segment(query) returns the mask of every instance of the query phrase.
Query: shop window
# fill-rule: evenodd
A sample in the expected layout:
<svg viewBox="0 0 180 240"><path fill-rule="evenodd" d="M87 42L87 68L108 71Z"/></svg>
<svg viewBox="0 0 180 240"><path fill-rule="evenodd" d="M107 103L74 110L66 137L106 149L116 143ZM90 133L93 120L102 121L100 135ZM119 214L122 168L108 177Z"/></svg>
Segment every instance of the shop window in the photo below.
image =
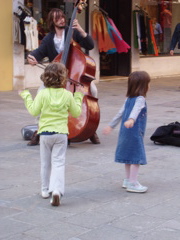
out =
<svg viewBox="0 0 180 240"><path fill-rule="evenodd" d="M133 13L134 33L134 47L139 49L140 56L160 56L169 55L170 50L170 46L171 40L176 24L180 22L180 0L140 0L139 5L136 5L136 9ZM176 46L175 54L179 54L180 50Z"/></svg>

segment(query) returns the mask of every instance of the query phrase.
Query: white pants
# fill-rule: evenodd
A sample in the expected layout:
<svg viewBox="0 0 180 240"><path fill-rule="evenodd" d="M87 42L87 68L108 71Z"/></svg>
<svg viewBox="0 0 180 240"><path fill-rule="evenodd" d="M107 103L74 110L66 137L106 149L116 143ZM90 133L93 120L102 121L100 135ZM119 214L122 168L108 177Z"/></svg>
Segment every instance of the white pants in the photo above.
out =
<svg viewBox="0 0 180 240"><path fill-rule="evenodd" d="M40 148L41 170L41 190L49 190L47 191L52 192L55 190L59 191L62 195L64 194L65 178L65 159L67 147L67 135L65 134L54 134L52 135L40 135Z"/></svg>

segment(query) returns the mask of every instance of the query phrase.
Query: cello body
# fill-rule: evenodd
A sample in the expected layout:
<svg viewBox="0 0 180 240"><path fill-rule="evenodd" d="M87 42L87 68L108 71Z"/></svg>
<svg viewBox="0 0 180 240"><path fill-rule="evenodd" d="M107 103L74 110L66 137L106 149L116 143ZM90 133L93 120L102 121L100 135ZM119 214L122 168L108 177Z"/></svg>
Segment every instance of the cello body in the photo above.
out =
<svg viewBox="0 0 180 240"><path fill-rule="evenodd" d="M82 109L82 113L78 118L74 118L69 114L68 123L69 132L68 139L72 142L81 142L86 140L93 136L99 124L100 118L100 112L98 103L98 99L92 96L90 90L90 85L92 80L94 80L96 70L96 66L94 60L89 56L83 53L79 46L74 42L70 44L70 49L67 61L66 66L68 70L68 78L79 83L83 84L85 93L86 93L83 99ZM76 91L76 84L72 83L69 80L65 88L73 93ZM61 61L61 55L58 55L53 61Z"/></svg>
<svg viewBox="0 0 180 240"><path fill-rule="evenodd" d="M74 93L76 92L76 86L79 84L83 85L85 94L83 99L82 110L82 114L77 118L73 118L70 114L68 120L68 125L69 131L68 140L71 142L81 142L86 140L93 136L99 124L100 118L100 112L98 103L98 99L92 96L90 89L90 84L95 78L96 68L95 61L89 56L82 51L80 47L77 43L71 41L72 37L73 28L72 27L77 11L80 5L86 1L77 1L76 6L74 9L69 29L67 34L64 51L63 53L58 55L53 61L64 63L68 71L68 77L70 81L67 80L66 89Z"/></svg>

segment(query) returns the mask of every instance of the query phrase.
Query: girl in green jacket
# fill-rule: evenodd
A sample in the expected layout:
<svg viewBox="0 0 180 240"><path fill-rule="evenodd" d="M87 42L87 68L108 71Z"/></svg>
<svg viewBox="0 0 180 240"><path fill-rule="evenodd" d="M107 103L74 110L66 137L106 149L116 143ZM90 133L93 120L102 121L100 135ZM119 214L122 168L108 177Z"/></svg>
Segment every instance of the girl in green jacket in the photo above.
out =
<svg viewBox="0 0 180 240"><path fill-rule="evenodd" d="M40 136L40 148L41 170L41 194L43 198L48 198L52 194L51 203L52 206L57 206L60 204L60 200L64 193L65 158L67 146L68 124L68 116L70 112L73 117L79 117L82 109L83 91L82 87L78 87L79 92L75 92L74 95L69 91L64 88L67 80L67 71L65 66L61 63L53 62L46 67L44 72L41 76L41 80L43 81L45 88L40 91L33 100L29 90L19 91L19 95L24 99L25 105L30 114L34 116L40 115L38 133Z"/></svg>

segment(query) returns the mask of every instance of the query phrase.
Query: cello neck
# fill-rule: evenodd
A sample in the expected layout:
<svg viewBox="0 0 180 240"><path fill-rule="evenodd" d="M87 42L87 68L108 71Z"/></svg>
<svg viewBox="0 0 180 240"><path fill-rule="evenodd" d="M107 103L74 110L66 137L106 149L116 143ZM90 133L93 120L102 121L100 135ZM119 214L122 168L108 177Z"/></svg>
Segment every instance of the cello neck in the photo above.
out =
<svg viewBox="0 0 180 240"><path fill-rule="evenodd" d="M68 31L65 42L64 50L62 56L62 60L61 58L62 63L66 65L68 57L69 50L72 37L73 31L73 27L72 29L74 19L76 18L77 8L76 6L73 11L73 12L70 23Z"/></svg>
<svg viewBox="0 0 180 240"><path fill-rule="evenodd" d="M65 42L64 50L62 55L61 62L66 65L68 57L70 45L73 33L73 27L72 29L74 18L75 20L76 16L77 10L79 14L81 12L84 7L85 9L86 4L86 0L76 0L75 6L73 12L70 23L68 31Z"/></svg>

